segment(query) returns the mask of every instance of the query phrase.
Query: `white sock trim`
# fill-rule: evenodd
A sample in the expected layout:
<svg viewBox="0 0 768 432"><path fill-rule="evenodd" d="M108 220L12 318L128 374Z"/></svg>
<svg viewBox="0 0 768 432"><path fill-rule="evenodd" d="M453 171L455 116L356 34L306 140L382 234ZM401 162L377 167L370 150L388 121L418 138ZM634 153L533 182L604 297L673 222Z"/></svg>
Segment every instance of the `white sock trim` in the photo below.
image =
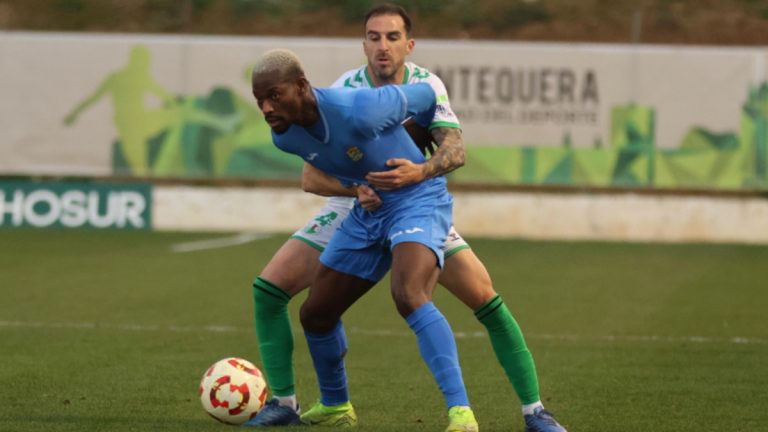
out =
<svg viewBox="0 0 768 432"><path fill-rule="evenodd" d="M522 411L523 415L530 415L534 414L535 409L541 407L543 410L544 406L540 400L533 403L529 404L522 405Z"/></svg>
<svg viewBox="0 0 768 432"><path fill-rule="evenodd" d="M279 405L288 407L296 411L298 410L298 404L297 400L296 395L292 395L288 396L275 396L279 403Z"/></svg>

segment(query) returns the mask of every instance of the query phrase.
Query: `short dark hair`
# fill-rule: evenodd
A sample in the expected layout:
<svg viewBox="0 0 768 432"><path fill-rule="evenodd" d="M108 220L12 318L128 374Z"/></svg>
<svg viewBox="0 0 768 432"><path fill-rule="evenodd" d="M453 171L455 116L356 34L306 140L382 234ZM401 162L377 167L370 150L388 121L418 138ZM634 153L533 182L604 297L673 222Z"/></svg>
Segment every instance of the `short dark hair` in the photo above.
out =
<svg viewBox="0 0 768 432"><path fill-rule="evenodd" d="M365 14L364 21L364 29L368 22L372 17L384 15L399 15L403 20L406 33L406 36L410 36L411 32L411 20L408 14L404 8L398 5L391 3L384 3L373 7Z"/></svg>

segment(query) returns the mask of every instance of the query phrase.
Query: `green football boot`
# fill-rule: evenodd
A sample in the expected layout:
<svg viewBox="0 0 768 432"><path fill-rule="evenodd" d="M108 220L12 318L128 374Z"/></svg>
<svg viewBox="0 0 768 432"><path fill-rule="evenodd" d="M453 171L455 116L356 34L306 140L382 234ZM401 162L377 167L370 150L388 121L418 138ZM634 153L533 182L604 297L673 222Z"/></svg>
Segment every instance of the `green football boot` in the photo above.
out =
<svg viewBox="0 0 768 432"><path fill-rule="evenodd" d="M468 407L458 406L451 407L448 412L449 418L449 424L445 431L446 432L479 432L479 427L472 410Z"/></svg>
<svg viewBox="0 0 768 432"><path fill-rule="evenodd" d="M304 413L300 417L301 422L308 425L312 425L338 427L352 427L357 425L358 420L353 407L349 401L333 406L326 406L319 402L317 403Z"/></svg>

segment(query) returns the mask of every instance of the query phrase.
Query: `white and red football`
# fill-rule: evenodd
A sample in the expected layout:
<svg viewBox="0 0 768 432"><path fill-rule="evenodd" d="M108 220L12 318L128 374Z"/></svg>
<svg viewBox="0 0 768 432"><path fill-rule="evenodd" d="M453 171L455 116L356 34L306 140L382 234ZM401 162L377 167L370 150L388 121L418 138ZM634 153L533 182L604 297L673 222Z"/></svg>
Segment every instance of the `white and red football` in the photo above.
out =
<svg viewBox="0 0 768 432"><path fill-rule="evenodd" d="M243 423L254 417L264 405L267 395L267 384L261 371L252 363L241 358L231 357L217 361L203 374L199 390L201 403L208 414L222 423L238 425Z"/></svg>

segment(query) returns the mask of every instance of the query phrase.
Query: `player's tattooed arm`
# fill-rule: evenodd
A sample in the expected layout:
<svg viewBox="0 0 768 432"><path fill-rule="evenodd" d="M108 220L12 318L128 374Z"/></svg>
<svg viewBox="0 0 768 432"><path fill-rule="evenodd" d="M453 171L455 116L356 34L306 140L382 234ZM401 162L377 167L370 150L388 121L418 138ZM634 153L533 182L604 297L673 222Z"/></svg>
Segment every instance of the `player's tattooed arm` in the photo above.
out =
<svg viewBox="0 0 768 432"><path fill-rule="evenodd" d="M465 147L461 130L457 128L438 127L431 130L431 132L437 145L437 149L429 160L423 166L425 179L434 177L446 174L464 165L465 161Z"/></svg>
<svg viewBox="0 0 768 432"><path fill-rule="evenodd" d="M386 164L390 169L386 171L368 173L366 178L372 186L378 190L393 190L448 173L464 165L465 159L465 150L461 130L457 128L434 128L432 132L432 136L437 144L437 149L429 160L424 163L415 163L407 159L397 158L388 160Z"/></svg>

